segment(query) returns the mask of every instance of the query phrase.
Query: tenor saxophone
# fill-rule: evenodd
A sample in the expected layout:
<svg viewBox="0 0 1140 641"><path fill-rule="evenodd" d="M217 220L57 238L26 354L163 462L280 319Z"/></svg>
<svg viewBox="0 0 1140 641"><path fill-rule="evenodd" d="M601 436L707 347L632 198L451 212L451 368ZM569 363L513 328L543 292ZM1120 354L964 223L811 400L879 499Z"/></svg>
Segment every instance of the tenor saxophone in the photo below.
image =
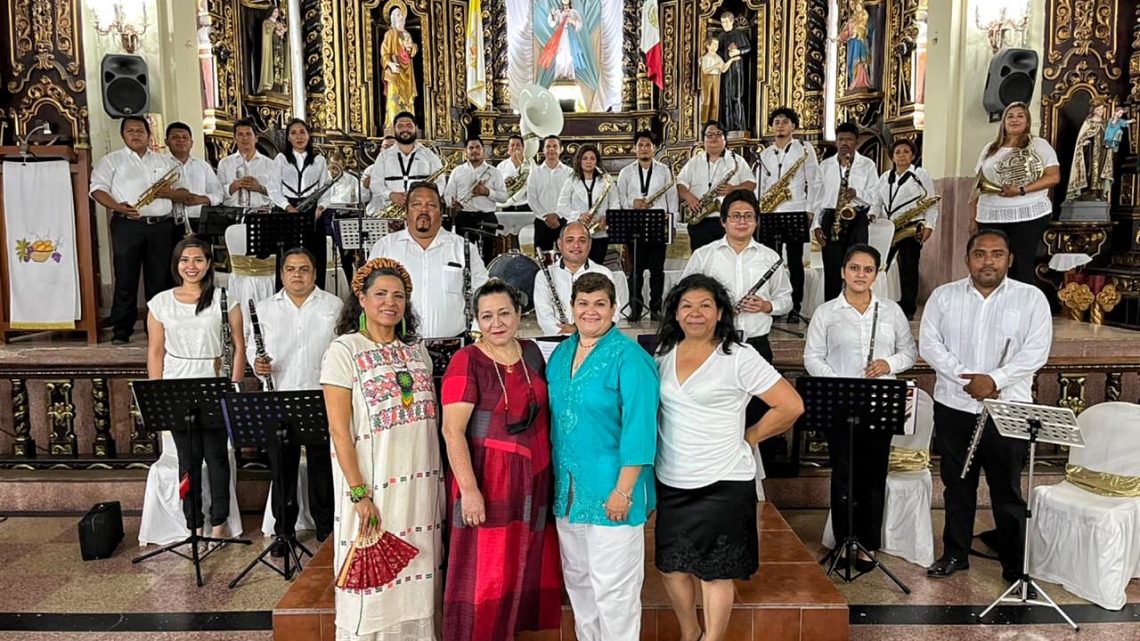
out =
<svg viewBox="0 0 1140 641"><path fill-rule="evenodd" d="M891 219L895 227L895 232L891 242L892 247L908 237L916 237L923 226L924 220L915 221L916 218L924 214L941 200L940 194L921 199L910 209L896 217Z"/></svg>
<svg viewBox="0 0 1140 641"><path fill-rule="evenodd" d="M172 167L160 178L146 189L139 197L134 206L136 210L148 205L158 198L159 192L169 188L179 179L179 171L177 167Z"/></svg>

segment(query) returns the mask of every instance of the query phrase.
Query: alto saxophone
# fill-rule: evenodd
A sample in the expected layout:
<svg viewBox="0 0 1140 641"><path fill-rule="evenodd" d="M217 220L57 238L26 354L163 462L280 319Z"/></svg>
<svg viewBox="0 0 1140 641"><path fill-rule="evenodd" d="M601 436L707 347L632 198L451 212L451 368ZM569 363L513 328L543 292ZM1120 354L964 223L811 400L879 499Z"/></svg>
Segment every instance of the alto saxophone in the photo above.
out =
<svg viewBox="0 0 1140 641"><path fill-rule="evenodd" d="M645 198L646 204L647 207L652 208L653 204L667 193L672 188L677 184L677 177L675 176L658 190Z"/></svg>
<svg viewBox="0 0 1140 641"><path fill-rule="evenodd" d="M232 377L233 371L234 346L229 322L227 297L226 288L219 289L220 295L221 319L221 334L222 350L216 368L219 377L225 378L228 382Z"/></svg>
<svg viewBox="0 0 1140 641"><path fill-rule="evenodd" d="M911 208L898 216L891 219L895 227L895 232L891 242L892 247L908 237L916 237L923 227L925 220L913 220L924 214L941 200L941 195L923 197Z"/></svg>
<svg viewBox="0 0 1140 641"><path fill-rule="evenodd" d="M255 303L253 299L248 299L248 305L257 358L268 362L272 360L265 348L263 336L256 309ZM263 387L264 391L274 391L274 383L272 373L264 379Z"/></svg>
<svg viewBox="0 0 1140 641"><path fill-rule="evenodd" d="M771 213L784 203L792 199L793 195L790 188L791 181L806 161L808 156L804 153L801 157L764 192L759 204L761 213Z"/></svg>
<svg viewBox="0 0 1140 641"><path fill-rule="evenodd" d="M169 188L179 179L179 171L177 167L172 167L160 178L146 189L139 197L134 206L136 210L148 205L158 198L159 192Z"/></svg>
<svg viewBox="0 0 1140 641"><path fill-rule="evenodd" d="M687 225L696 225L712 214L718 211L719 207L717 203L718 192L736 173L739 168L739 156L734 154L734 167L728 172L699 199L696 209L686 211L684 218Z"/></svg>
<svg viewBox="0 0 1140 641"><path fill-rule="evenodd" d="M845 232L848 223L854 219L856 215L855 209L851 202L851 198L847 196L850 174L853 167L853 159L848 155L846 171L841 170L841 177L831 232L831 238L832 242L838 242Z"/></svg>
<svg viewBox="0 0 1140 641"><path fill-rule="evenodd" d="M402 219L406 216L407 210L406 206L390 201L385 207L378 212L377 217L384 219ZM439 177L453 169L458 163L451 161L442 164L440 168L419 182L434 183Z"/></svg>
<svg viewBox="0 0 1140 641"><path fill-rule="evenodd" d="M562 304L551 274L548 266L539 254L536 259L546 280L554 307L561 325L570 325L565 309Z"/></svg>
<svg viewBox="0 0 1140 641"><path fill-rule="evenodd" d="M580 216L590 218L590 222L585 225L587 231L591 236L601 230L604 223L601 219L596 218L598 208L605 202L608 195L613 186L613 181L609 178L608 174L603 173L602 176L605 182L605 186L601 195L588 210Z"/></svg>

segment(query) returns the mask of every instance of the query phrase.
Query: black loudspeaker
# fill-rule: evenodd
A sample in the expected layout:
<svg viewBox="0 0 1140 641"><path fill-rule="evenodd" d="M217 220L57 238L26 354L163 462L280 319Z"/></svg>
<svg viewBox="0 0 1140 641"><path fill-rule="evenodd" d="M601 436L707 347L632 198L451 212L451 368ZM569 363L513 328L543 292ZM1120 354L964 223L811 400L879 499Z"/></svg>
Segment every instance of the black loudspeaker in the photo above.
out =
<svg viewBox="0 0 1140 641"><path fill-rule="evenodd" d="M146 113L149 108L149 86L147 64L141 56L110 54L103 57L101 64L101 80L103 107L106 113L115 118Z"/></svg>
<svg viewBox="0 0 1140 641"><path fill-rule="evenodd" d="M986 81L983 97L983 106L991 116L991 121L996 120L993 115L1000 114L1012 102L1030 102L1034 90L1039 61L1038 53L1034 50L1006 48L998 52L991 61Z"/></svg>
<svg viewBox="0 0 1140 641"><path fill-rule="evenodd" d="M78 525L78 530L82 559L86 561L110 558L124 536L121 506L119 501L95 504L81 520Z"/></svg>

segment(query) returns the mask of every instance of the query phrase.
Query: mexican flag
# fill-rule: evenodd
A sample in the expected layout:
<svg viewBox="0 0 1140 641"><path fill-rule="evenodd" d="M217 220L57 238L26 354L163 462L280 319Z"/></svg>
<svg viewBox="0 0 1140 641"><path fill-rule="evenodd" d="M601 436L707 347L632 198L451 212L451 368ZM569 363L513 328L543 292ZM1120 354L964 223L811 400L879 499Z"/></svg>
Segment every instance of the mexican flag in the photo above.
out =
<svg viewBox="0 0 1140 641"><path fill-rule="evenodd" d="M645 61L648 79L656 85L659 90L663 89L663 73L658 4L656 0L644 0L640 12L640 22L641 26L640 39L640 50L645 56Z"/></svg>

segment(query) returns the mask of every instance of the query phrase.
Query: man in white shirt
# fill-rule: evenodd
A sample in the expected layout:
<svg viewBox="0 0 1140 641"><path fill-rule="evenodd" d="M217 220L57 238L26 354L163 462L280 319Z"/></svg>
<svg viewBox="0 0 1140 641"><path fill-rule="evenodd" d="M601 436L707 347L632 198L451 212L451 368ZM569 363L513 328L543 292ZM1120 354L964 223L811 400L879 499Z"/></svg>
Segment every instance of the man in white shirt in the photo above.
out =
<svg viewBox="0 0 1140 641"><path fill-rule="evenodd" d="M191 232L197 233L201 209L203 205L215 206L220 205L224 198L224 191L213 168L203 159L190 157L193 144L192 132L189 126L181 122L174 122L166 127L166 144L172 156L181 164L182 180L189 193L187 199L174 209L181 208Z"/></svg>
<svg viewBox="0 0 1140 641"><path fill-rule="evenodd" d="M442 229L442 199L434 184L421 182L412 184L408 191L406 228L382 238L373 247L367 259L386 257L400 262L410 274L413 284L412 305L421 322L421 335L427 338L460 336L472 328L473 312L467 317L468 306L472 293L488 280L487 270L474 245L452 232ZM470 287L463 287L464 260L469 261Z"/></svg>
<svg viewBox="0 0 1140 641"><path fill-rule="evenodd" d="M335 336L335 327L343 307L342 301L335 295L316 287L315 257L305 248L292 248L284 254L281 270L282 289L272 296L254 304L265 356L260 355L252 322L245 325L247 360L261 380L272 379L275 391L321 390L319 378L323 355ZM308 493L308 506L314 522L318 541L323 541L332 532L334 503L330 452L327 446L306 446ZM283 556L289 541L294 540L298 515L297 484L292 482L284 487L272 487L272 512L275 520L274 531L278 538L274 542L273 556ZM301 445L291 441L279 450L270 443L269 454L275 470L286 470L287 475L296 480ZM241 301L244 308L252 301Z"/></svg>
<svg viewBox="0 0 1140 641"><path fill-rule="evenodd" d="M942 285L933 291L923 311L919 343L921 357L937 372L934 392L935 450L941 457L940 472L945 488L944 555L928 569L928 576L942 578L968 568L980 471L985 470L996 528L995 541L1004 580L1013 581L1021 577L1026 503L1021 491L1021 472L1027 457L1026 442L1000 436L988 418L966 479L960 478L975 425L983 408L981 401L987 398L1032 403L1034 375L1047 362L1052 342L1052 319L1047 299L1039 289L1006 277L1013 261L1008 235L998 230L983 230L974 234L967 243L966 262L970 277Z"/></svg>
<svg viewBox="0 0 1140 641"><path fill-rule="evenodd" d="M636 161L621 170L618 177L617 189L620 209L630 209L664 211L666 218L659 227L664 229L673 227L678 209L677 191L675 186L669 186L673 179L671 170L665 165L655 160L656 147L654 135L646 129L635 136ZM637 244L636 263L628 279L630 295L630 309L628 317L631 322L639 322L642 312L642 276L647 268L650 273L649 282L650 286L649 307L651 319L658 322L662 303L665 263L667 246L665 242L655 243L643 242ZM627 244L627 251L633 252L633 244Z"/></svg>
<svg viewBox="0 0 1140 641"><path fill-rule="evenodd" d="M543 141L543 162L532 169L526 188L527 203L535 216L534 231L534 246L541 251L553 251L555 243L566 220L557 213L558 200L563 186L573 175L573 170L560 161L562 150L561 140L555 135L549 135Z"/></svg>
<svg viewBox="0 0 1140 641"><path fill-rule="evenodd" d="M252 121L247 119L236 121L234 128L234 137L237 151L221 160L218 166L218 178L225 191L225 205L236 207L261 208L275 207L283 210L294 211L281 191L281 175L279 165L258 151L256 147L256 136Z"/></svg>
<svg viewBox="0 0 1140 641"><path fill-rule="evenodd" d="M549 277L543 274L536 275L533 295L536 317L544 335L572 334L575 330L570 302L573 285L582 275L589 273L600 273L613 280L614 274L609 268L589 260L591 236L582 223L576 221L566 224L562 229L558 243L561 258L544 270ZM627 297L618 292L615 308L615 322L626 302Z"/></svg>
<svg viewBox="0 0 1140 641"><path fill-rule="evenodd" d="M496 209L498 203L506 202L507 196L505 184L500 172L485 160L485 151L482 139L472 135L466 142L466 163L460 165L453 170L444 190L444 200L450 207L453 217L453 227L456 233L472 238L478 238L481 255L486 264L490 261L494 253L495 236L493 226L497 224Z"/></svg>
<svg viewBox="0 0 1140 641"><path fill-rule="evenodd" d="M127 116L120 121L120 134L126 146L104 156L96 165L91 175L89 196L108 210L113 255L114 293L110 315L113 332L113 344L119 345L128 343L138 319L138 299L139 275L142 270L145 297L148 301L155 295L172 286L170 264L175 232L172 213L175 201L182 202L190 196L181 177L172 187L161 190L150 204L136 208L135 204L146 191L172 170L178 171L179 164L172 157L154 153L148 146L151 133L149 123L140 116Z"/></svg>
<svg viewBox="0 0 1140 641"><path fill-rule="evenodd" d="M526 182L529 175L525 168L525 164L534 160L524 158L524 145L522 137L513 133L508 139L508 156L495 166L503 178L507 189L508 197L502 208L508 211L527 211L526 194Z"/></svg>
<svg viewBox="0 0 1140 641"><path fill-rule="evenodd" d="M716 120L710 120L703 127L704 151L687 161L678 176L678 193L680 201L688 208L684 214L693 251L724 236L724 229L710 202L708 206L710 210L705 217L694 224L689 222L701 214L700 201L712 190L716 190L715 204L718 211L723 197L736 189L755 190L756 184L750 172L748 163L741 157L726 148L726 141L723 127Z"/></svg>
<svg viewBox="0 0 1140 641"><path fill-rule="evenodd" d="M330 177L334 182L333 186L321 196L316 214L324 220L327 233L335 238L334 229L334 218L331 214L328 218L323 215L326 209L358 211L362 203L367 203L371 197L370 192L362 186L360 178L345 169L346 161L343 154L338 149L328 153L328 169ZM363 258L364 250L341 250L340 255L341 267L345 274L345 283L350 283L355 269L356 258Z"/></svg>
<svg viewBox="0 0 1140 641"><path fill-rule="evenodd" d="M395 116L393 127L396 144L381 151L373 164L366 169L362 180L365 188L369 189L372 197L366 211L371 214L384 209L390 202L402 207L406 206L408 191L412 183L426 180L444 165L441 160L432 150L417 142L418 129L414 114L402 112ZM445 178L442 174L434 180L441 193L445 185Z"/></svg>
<svg viewBox="0 0 1140 641"><path fill-rule="evenodd" d="M822 161L812 209L814 216L812 229L815 240L821 245L824 268L824 300L831 300L840 294L842 287L841 273L846 252L853 244L867 244L870 218L876 214L874 191L879 176L875 163L868 158L857 153L858 126L851 122L845 122L836 127L836 145L838 154ZM836 221L838 205L843 197L854 211L854 219ZM846 178L846 191L841 194L840 188Z"/></svg>
<svg viewBox="0 0 1140 641"><path fill-rule="evenodd" d="M792 308L787 317L787 322L798 322L802 320L799 315L804 291L804 246L809 240L808 229L814 216L811 210L812 195L811 190L818 180L819 164L814 147L793 137L799 125L799 118L795 111L787 107L781 107L771 112L768 122L775 135L774 144L765 148L760 155L756 171L757 195L762 204L770 189L798 164L798 168L788 182L789 198L778 205L771 211L763 211L761 215L776 212L787 216L791 213L802 213L805 218L802 227L777 224L758 228L758 240L780 254L785 254L792 290Z"/></svg>

